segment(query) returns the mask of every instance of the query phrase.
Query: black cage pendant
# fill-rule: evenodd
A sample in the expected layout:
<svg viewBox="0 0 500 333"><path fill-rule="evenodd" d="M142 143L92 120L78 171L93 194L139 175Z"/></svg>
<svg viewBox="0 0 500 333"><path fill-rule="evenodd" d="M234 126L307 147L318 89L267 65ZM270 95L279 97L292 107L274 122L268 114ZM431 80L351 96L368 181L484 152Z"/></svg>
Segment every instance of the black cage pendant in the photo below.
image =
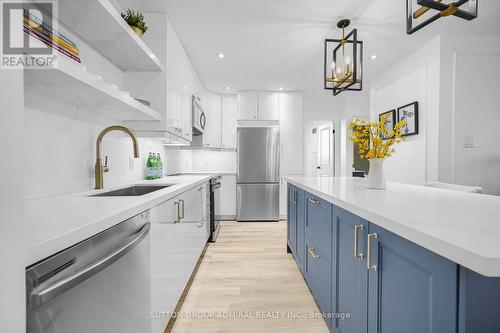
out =
<svg viewBox="0 0 500 333"><path fill-rule="evenodd" d="M363 42L358 40L357 35L357 30L354 29L346 35L345 30L350 24L349 20L345 19L338 22L337 26L342 29L342 39L325 39L324 70L324 88L328 90L333 90L333 95L337 95L344 91L362 91L362 84Z"/></svg>
<svg viewBox="0 0 500 333"><path fill-rule="evenodd" d="M407 0L407 34L412 34L442 17L450 16L452 15L469 21L474 19L477 17L478 3L479 0L459 0L455 1L445 0Z"/></svg>

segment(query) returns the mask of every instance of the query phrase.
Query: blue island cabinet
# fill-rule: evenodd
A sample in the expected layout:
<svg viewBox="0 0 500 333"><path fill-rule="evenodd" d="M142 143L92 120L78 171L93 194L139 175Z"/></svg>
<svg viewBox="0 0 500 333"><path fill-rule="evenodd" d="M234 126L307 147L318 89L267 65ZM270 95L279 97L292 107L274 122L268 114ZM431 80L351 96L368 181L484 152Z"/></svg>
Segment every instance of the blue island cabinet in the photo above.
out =
<svg viewBox="0 0 500 333"><path fill-rule="evenodd" d="M325 313L333 313L334 318L326 320L332 332L341 333L499 333L500 279L491 280L461 268L456 264L383 228L301 189L290 184L288 203L288 248L292 253L321 311ZM482 308L478 295L489 300L486 323L480 321ZM489 290L484 286L493 286Z"/></svg>
<svg viewBox="0 0 500 333"><path fill-rule="evenodd" d="M304 272L305 246L305 218L306 220L305 212L306 208L304 191L291 185L288 185L288 203L287 212L288 216L287 225L287 249L289 253L292 253L301 271Z"/></svg>
<svg viewBox="0 0 500 333"><path fill-rule="evenodd" d="M457 283L458 265L434 253L371 223L367 240L367 255L366 259L368 276L368 333L421 333L426 332L453 333L457 332Z"/></svg>
<svg viewBox="0 0 500 333"><path fill-rule="evenodd" d="M332 206L329 202L323 200L309 193L305 193L305 210L305 247L306 247L304 264L305 268L304 274L307 283L319 307L322 312L328 314L332 313L331 282L331 278L332 266L335 266L332 260ZM328 326L331 323L327 321Z"/></svg>
<svg viewBox="0 0 500 333"><path fill-rule="evenodd" d="M297 236L296 232L297 228L296 199L296 190L297 190L295 186L288 184L288 194L287 198L288 202L287 209L287 251L290 253L295 253L296 247L296 236Z"/></svg>
<svg viewBox="0 0 500 333"><path fill-rule="evenodd" d="M368 285L368 274L366 266L366 243L368 227L368 222L355 215L337 207L334 207L334 231L333 229L334 240L333 257L336 258L337 265L332 272L332 289L333 311L339 314L349 314L349 318L344 319L340 318L332 318L331 325L336 333L367 333Z"/></svg>

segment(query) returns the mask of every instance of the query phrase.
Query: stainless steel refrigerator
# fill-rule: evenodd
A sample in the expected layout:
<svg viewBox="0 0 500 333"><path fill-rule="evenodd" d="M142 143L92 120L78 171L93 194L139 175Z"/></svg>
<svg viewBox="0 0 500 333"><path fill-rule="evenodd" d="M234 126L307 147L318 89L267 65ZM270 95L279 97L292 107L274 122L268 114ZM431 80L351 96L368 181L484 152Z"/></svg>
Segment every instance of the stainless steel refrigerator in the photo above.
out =
<svg viewBox="0 0 500 333"><path fill-rule="evenodd" d="M279 221L279 129L274 127L239 127L237 133L237 221Z"/></svg>

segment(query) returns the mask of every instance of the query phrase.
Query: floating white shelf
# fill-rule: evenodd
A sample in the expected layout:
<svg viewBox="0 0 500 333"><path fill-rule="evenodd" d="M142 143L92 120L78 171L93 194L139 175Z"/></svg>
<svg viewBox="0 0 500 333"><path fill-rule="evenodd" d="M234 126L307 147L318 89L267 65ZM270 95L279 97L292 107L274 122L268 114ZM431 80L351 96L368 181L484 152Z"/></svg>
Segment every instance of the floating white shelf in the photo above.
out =
<svg viewBox="0 0 500 333"><path fill-rule="evenodd" d="M163 65L149 48L133 31L123 19L120 14L108 0L65 0L58 2L59 21L63 23L105 57L124 71L159 71L163 70Z"/></svg>
<svg viewBox="0 0 500 333"><path fill-rule="evenodd" d="M103 114L106 117L116 119L122 121L135 121L140 120L153 121L157 121L161 119L161 115L149 107L139 102L130 96L129 93L119 90L117 86L107 83L97 76L87 72L79 64L73 63L60 57L58 67L53 69L25 69L25 89L27 94L43 94L51 98L55 98L77 106L81 106L87 108L90 112Z"/></svg>

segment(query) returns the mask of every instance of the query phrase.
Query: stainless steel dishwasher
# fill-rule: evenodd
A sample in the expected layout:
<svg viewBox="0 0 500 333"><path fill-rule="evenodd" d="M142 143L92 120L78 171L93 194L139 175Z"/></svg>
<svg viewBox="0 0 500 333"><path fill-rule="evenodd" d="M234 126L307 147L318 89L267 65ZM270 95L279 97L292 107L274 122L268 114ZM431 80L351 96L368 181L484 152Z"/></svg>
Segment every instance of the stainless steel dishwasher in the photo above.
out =
<svg viewBox="0 0 500 333"><path fill-rule="evenodd" d="M27 333L105 333L114 332L127 333L150 332L150 261L149 212L145 212L121 223L27 268L26 272L27 300Z"/></svg>

